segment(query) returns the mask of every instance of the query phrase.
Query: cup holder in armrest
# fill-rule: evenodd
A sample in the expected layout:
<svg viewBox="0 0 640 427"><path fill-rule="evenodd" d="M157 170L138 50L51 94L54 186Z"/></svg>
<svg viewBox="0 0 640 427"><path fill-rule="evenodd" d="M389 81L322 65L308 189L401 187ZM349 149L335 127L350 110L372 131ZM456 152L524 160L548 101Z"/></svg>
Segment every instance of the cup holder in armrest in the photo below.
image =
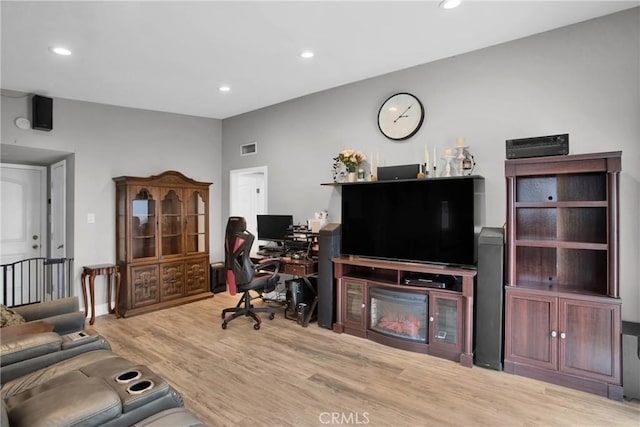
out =
<svg viewBox="0 0 640 427"><path fill-rule="evenodd" d="M115 377L116 382L121 383L119 384L127 383L134 380L138 379L141 375L140 371L134 370L130 370L132 371L127 371L120 374Z"/></svg>
<svg viewBox="0 0 640 427"><path fill-rule="evenodd" d="M154 385L153 381L149 380L141 380L130 385L126 388L127 393L134 395L143 393L144 392L151 389Z"/></svg>

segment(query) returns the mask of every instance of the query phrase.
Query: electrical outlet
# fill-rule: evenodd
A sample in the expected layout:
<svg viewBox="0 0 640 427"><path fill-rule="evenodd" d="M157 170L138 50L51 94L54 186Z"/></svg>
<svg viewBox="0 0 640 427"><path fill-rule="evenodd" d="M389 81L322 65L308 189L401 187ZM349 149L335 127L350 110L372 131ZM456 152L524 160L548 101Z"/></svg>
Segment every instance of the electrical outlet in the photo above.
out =
<svg viewBox="0 0 640 427"><path fill-rule="evenodd" d="M89 224L95 223L95 213L88 213L88 215L87 220Z"/></svg>

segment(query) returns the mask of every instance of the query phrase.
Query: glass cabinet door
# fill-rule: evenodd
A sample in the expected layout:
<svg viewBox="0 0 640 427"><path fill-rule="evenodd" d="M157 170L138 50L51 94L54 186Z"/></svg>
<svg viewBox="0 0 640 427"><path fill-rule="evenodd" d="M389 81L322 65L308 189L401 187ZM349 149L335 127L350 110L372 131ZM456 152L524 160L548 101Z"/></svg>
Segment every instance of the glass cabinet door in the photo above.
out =
<svg viewBox="0 0 640 427"><path fill-rule="evenodd" d="M182 214L182 201L176 190L171 189L164 191L161 208L161 227L162 233L161 256L179 255L183 253L182 245L183 237Z"/></svg>
<svg viewBox="0 0 640 427"><path fill-rule="evenodd" d="M344 312L344 316L345 324L350 324L351 327L355 327L364 330L365 326L365 298L364 291L365 287L362 283L349 279L343 279L345 284L344 289L344 299L345 303Z"/></svg>
<svg viewBox="0 0 640 427"><path fill-rule="evenodd" d="M459 296L435 292L430 292L430 311L430 344L437 345L441 345L456 349L461 348L461 337L458 336L458 331L462 331L461 316L461 297Z"/></svg>
<svg viewBox="0 0 640 427"><path fill-rule="evenodd" d="M194 191L187 197L186 214L186 240L187 252L192 253L203 253L207 252L206 225L206 198L198 191Z"/></svg>
<svg viewBox="0 0 640 427"><path fill-rule="evenodd" d="M156 203L151 192L147 188L142 188L134 197L132 201L132 254L134 259L147 258L156 257Z"/></svg>

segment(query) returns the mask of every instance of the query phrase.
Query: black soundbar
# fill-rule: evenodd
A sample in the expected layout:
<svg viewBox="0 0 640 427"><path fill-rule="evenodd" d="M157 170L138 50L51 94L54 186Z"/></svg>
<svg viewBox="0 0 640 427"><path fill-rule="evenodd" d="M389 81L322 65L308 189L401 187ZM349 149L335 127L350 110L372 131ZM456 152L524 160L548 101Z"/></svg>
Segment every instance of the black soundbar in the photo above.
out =
<svg viewBox="0 0 640 427"><path fill-rule="evenodd" d="M569 134L554 135L528 138L506 140L506 158L509 159L561 155L565 155L569 154Z"/></svg>

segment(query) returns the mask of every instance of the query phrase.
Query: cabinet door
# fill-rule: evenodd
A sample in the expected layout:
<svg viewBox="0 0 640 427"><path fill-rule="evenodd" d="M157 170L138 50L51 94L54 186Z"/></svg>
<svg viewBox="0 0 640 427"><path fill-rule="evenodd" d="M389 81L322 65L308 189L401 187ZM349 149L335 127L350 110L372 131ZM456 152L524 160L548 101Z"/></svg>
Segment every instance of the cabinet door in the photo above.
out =
<svg viewBox="0 0 640 427"><path fill-rule="evenodd" d="M161 195L160 225L161 235L160 255L164 258L169 257L183 256L183 230L184 230L182 213L183 211L183 197L181 189L167 188L161 188Z"/></svg>
<svg viewBox="0 0 640 427"><path fill-rule="evenodd" d="M149 266L141 266L131 267L130 279L130 289L128 289L131 303L131 308L136 308L152 304L158 303L160 294L159 290L158 269L158 265L151 265Z"/></svg>
<svg viewBox="0 0 640 427"><path fill-rule="evenodd" d="M179 298L184 296L185 283L184 274L184 262L171 262L169 263L164 263L160 264L161 291L161 295L160 297L161 301L165 301Z"/></svg>
<svg viewBox="0 0 640 427"><path fill-rule="evenodd" d="M158 201L157 190L150 187L134 186L131 190L130 202L131 222L131 254L132 260L137 261L157 258L157 205Z"/></svg>
<svg viewBox="0 0 640 427"><path fill-rule="evenodd" d="M208 291L210 289L209 280L209 270L208 259L201 258L203 259L187 260L185 262L185 295L192 295Z"/></svg>
<svg viewBox="0 0 640 427"><path fill-rule="evenodd" d="M208 253L208 241L207 236L208 224L207 220L208 204L208 195L204 191L187 189L185 192L185 218L186 222L185 241L185 252L190 255Z"/></svg>
<svg viewBox="0 0 640 427"><path fill-rule="evenodd" d="M519 292L512 290L507 290L505 323L506 327L505 336L506 343L505 348L505 359L513 362L522 363L548 369L557 370L557 298Z"/></svg>
<svg viewBox="0 0 640 427"><path fill-rule="evenodd" d="M560 371L583 377L588 377L612 383L620 384L620 371L621 325L620 305L561 298L560 303L559 320L560 318L559 339L560 352L559 363Z"/></svg>
<svg viewBox="0 0 640 427"><path fill-rule="evenodd" d="M435 349L439 348L457 352L460 352L462 348L463 331L462 312L462 296L439 292L431 291L429 294L429 346Z"/></svg>
<svg viewBox="0 0 640 427"><path fill-rule="evenodd" d="M366 328L366 297L365 292L366 286L366 282L355 279L347 278L343 278L343 303L343 316L345 327L350 327L365 332Z"/></svg>

